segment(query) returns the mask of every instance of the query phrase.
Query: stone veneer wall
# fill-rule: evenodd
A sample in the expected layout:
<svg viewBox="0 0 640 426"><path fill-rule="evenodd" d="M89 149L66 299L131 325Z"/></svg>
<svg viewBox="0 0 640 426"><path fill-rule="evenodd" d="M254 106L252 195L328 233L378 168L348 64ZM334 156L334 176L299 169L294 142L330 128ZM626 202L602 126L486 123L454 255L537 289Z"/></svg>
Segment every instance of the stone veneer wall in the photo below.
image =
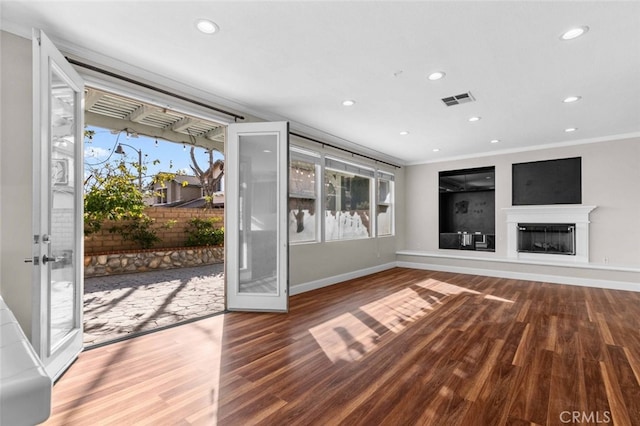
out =
<svg viewBox="0 0 640 426"><path fill-rule="evenodd" d="M115 252L111 253L84 255L84 277L91 277L158 270L198 266L224 262L224 247L200 247L165 249L151 249L147 250Z"/></svg>

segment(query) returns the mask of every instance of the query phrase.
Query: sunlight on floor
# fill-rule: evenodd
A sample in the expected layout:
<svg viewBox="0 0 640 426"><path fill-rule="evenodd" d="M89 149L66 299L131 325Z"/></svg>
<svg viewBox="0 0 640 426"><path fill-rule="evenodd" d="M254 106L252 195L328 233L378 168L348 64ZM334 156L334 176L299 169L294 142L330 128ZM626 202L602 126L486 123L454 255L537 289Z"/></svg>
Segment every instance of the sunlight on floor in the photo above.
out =
<svg viewBox="0 0 640 426"><path fill-rule="evenodd" d="M430 294L420 294L418 289L406 288L362 306L354 313L345 313L308 330L331 362L345 361L351 362L360 360L369 352L375 348L380 335L361 320L361 314L366 315L370 320L394 333L400 333L410 325L434 310L435 305L443 305L442 301L446 296L467 293L473 295L479 295L483 293L431 278L411 285L443 295L442 299ZM483 299L492 300L509 303L514 303L513 301L486 294Z"/></svg>
<svg viewBox="0 0 640 426"><path fill-rule="evenodd" d="M407 288L359 308L394 333L398 333L406 328L408 322L412 322L425 315L427 310L432 310L432 304L424 299L414 290Z"/></svg>
<svg viewBox="0 0 640 426"><path fill-rule="evenodd" d="M489 300L493 300L508 303L514 303L514 301L513 301L495 296L490 295L486 295L484 298Z"/></svg>
<svg viewBox="0 0 640 426"><path fill-rule="evenodd" d="M196 424L200 422L213 425L218 424L218 416L221 397L221 379L222 339L224 326L203 330L204 338L202 343L210 346L209 355L206 360L201 360L197 361L203 370L203 374L210 378L200 386L200 389L193 391L193 401L202 396L205 391L208 395L209 401L208 405L204 408L191 414L186 420L191 424ZM216 322L224 323L224 316L216 317ZM177 395L177 398L184 399L182 395Z"/></svg>
<svg viewBox="0 0 640 426"><path fill-rule="evenodd" d="M463 293L480 294L479 292L475 291L459 286L434 279L431 278L415 284L420 287L445 295L455 295Z"/></svg>
<svg viewBox="0 0 640 426"><path fill-rule="evenodd" d="M379 335L368 327L351 313L345 313L308 330L316 340L331 362L335 363L342 360L350 362L359 360L368 352L374 348Z"/></svg>

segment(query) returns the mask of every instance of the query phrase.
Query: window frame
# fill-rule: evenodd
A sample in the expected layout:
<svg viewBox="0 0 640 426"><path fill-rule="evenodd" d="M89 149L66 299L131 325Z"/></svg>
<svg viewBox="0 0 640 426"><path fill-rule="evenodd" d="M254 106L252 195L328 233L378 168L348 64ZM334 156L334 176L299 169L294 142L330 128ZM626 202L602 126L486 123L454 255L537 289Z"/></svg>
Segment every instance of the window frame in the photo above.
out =
<svg viewBox="0 0 640 426"><path fill-rule="evenodd" d="M317 150L303 146L291 144L289 148L289 173L291 173L293 161L305 161L315 165L315 171L315 239L292 241L289 236L289 245L301 245L345 241L350 241L392 237L396 237L395 208L395 176L394 172L363 163L352 161ZM327 195L325 178L328 172L342 173L369 179L369 233L368 237L327 239L326 224L326 217ZM390 214L389 232L381 233L379 228L378 211L381 206L386 206ZM378 201L380 181L385 181L389 183L390 203ZM289 200L295 198L314 199L307 194L294 192L289 177L288 194ZM288 216L292 210L288 208Z"/></svg>
<svg viewBox="0 0 640 426"><path fill-rule="evenodd" d="M376 189L375 168L359 163L355 163L338 157L328 156L324 155L322 195L323 204L322 208L323 214L323 241L328 242L348 241L372 239L377 237L375 230L377 225L373 212L373 199ZM326 189L326 175L327 171L369 179L369 195L368 205L369 225L368 236L357 238L342 238L328 239L326 229L326 202L327 198Z"/></svg>
<svg viewBox="0 0 640 426"><path fill-rule="evenodd" d="M292 162L297 161L307 162L314 165L315 175L314 191L315 190L314 198L306 194L293 192L291 186L291 178L288 179L288 195L289 203L292 199L299 198L297 199L315 200L315 239L292 241L289 235L289 244L294 245L313 244L323 242L323 226L321 225L320 214L322 207L321 203L322 197L322 181L323 177L322 170L322 153L304 148L291 144L289 148L289 173L291 172ZM287 215L290 215L291 211L288 207Z"/></svg>
<svg viewBox="0 0 640 426"><path fill-rule="evenodd" d="M395 236L395 175L391 172L380 170L376 170L376 191L375 195L376 199L376 237L382 238ZM380 231L378 217L378 208L381 206L386 206L389 213L390 219L389 233L380 234ZM380 202L379 198L380 182L388 182L389 188L390 202Z"/></svg>

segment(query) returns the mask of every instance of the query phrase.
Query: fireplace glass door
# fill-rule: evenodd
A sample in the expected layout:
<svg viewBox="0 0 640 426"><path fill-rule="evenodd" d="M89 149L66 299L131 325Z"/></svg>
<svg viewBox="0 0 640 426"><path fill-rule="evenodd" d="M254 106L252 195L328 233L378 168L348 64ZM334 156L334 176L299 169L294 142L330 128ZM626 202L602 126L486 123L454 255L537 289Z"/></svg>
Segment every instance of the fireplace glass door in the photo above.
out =
<svg viewBox="0 0 640 426"><path fill-rule="evenodd" d="M518 224L518 251L520 252L575 255L575 224Z"/></svg>

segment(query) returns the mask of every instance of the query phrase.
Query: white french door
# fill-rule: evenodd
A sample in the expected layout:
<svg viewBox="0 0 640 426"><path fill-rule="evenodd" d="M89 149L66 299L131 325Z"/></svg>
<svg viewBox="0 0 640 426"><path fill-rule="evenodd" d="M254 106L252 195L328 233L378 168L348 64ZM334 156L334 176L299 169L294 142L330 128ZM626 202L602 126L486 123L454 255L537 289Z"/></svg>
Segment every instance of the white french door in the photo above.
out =
<svg viewBox="0 0 640 426"><path fill-rule="evenodd" d="M269 123L238 123L229 125L225 153L225 244L227 309L235 310L287 312L288 308L288 229L287 225L288 179L288 122L283 122Z"/></svg>
<svg viewBox="0 0 640 426"><path fill-rule="evenodd" d="M75 359L82 348L83 335L82 324L82 276L83 258L82 247L83 177L82 173L83 109L84 84L80 77L41 30L33 30L34 123L33 166L34 173L33 252L33 314L32 343L43 363L48 374L55 380Z"/></svg>

